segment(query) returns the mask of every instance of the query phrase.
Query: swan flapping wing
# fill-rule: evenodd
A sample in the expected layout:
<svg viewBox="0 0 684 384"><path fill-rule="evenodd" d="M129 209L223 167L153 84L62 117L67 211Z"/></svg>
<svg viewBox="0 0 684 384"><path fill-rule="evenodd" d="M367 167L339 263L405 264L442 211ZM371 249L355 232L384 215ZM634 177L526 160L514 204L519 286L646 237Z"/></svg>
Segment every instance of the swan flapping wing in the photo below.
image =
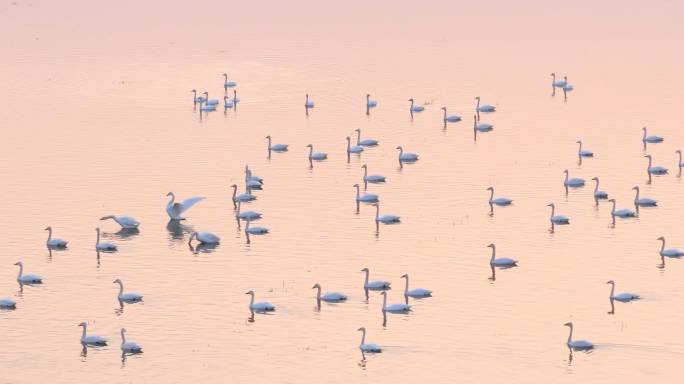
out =
<svg viewBox="0 0 684 384"><path fill-rule="evenodd" d="M204 197L196 197L194 198L190 198L183 201L180 205L179 210L180 208L180 213L183 213L193 206L193 205L202 200L206 198ZM180 204L175 203L177 204L173 204L175 209L175 206Z"/></svg>

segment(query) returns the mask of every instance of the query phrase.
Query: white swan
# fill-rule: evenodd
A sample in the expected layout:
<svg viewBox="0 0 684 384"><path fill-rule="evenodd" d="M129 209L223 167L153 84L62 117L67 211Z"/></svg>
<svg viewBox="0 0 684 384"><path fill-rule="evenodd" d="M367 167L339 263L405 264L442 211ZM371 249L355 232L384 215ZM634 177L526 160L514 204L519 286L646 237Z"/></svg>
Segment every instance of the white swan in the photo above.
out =
<svg viewBox="0 0 684 384"><path fill-rule="evenodd" d="M679 164L678 162L679 167L684 167L684 162L682 162L682 154L681 150L678 150L674 152L679 154Z"/></svg>
<svg viewBox="0 0 684 384"><path fill-rule="evenodd" d="M556 81L555 78L555 73L552 73L551 76L553 76L552 85L557 87L561 87L565 86L567 82L565 81Z"/></svg>
<svg viewBox="0 0 684 384"><path fill-rule="evenodd" d="M204 92L205 98L205 104L208 105L216 105L220 102L216 99L209 99L208 92Z"/></svg>
<svg viewBox="0 0 684 384"><path fill-rule="evenodd" d="M419 159L417 154L409 153L404 153L403 150L402 146L397 146L399 147L395 148L400 150L399 159L401 161L410 161Z"/></svg>
<svg viewBox="0 0 684 384"><path fill-rule="evenodd" d="M493 129L493 125L482 123L478 124L477 121L477 117L478 116L474 115L474 129L476 130L483 131L487 131Z"/></svg>
<svg viewBox="0 0 684 384"><path fill-rule="evenodd" d="M412 99L407 100L411 102L411 104L410 111L415 112L419 112L424 110L424 107L422 106L414 106L414 100Z"/></svg>
<svg viewBox="0 0 684 384"><path fill-rule="evenodd" d="M245 173L245 182L247 187L250 188L260 188L263 186L262 182L251 178L253 178L251 171L252 170L246 170Z"/></svg>
<svg viewBox="0 0 684 384"><path fill-rule="evenodd" d="M270 135L265 137L269 140L268 148L269 150L278 151L283 151L287 150L289 145L285 144L279 144L271 145L271 137Z"/></svg>
<svg viewBox="0 0 684 384"><path fill-rule="evenodd" d="M376 174L368 176L367 171L367 165L365 164L361 167L364 168L364 175L363 179L364 181L373 182L384 182L386 178L387 177L377 174Z"/></svg>
<svg viewBox="0 0 684 384"><path fill-rule="evenodd" d="M228 73L225 73L223 74L224 78L224 87L229 87L236 86L236 82L232 81L228 81L227 74Z"/></svg>
<svg viewBox="0 0 684 384"><path fill-rule="evenodd" d="M657 166L652 167L652 159L651 155L646 155L645 157L649 159L649 162L647 170L649 174L664 174L668 172L668 169L663 167Z"/></svg>
<svg viewBox="0 0 684 384"><path fill-rule="evenodd" d="M431 296L431 295L433 291L425 289L420 288L412 289L414 290L409 290L409 274L405 274L400 277L406 279L406 285L404 293L406 296L419 297Z"/></svg>
<svg viewBox="0 0 684 384"><path fill-rule="evenodd" d="M234 90L234 98L231 100L235 103L240 102L240 100L238 97L237 99L236 90Z"/></svg>
<svg viewBox="0 0 684 384"><path fill-rule="evenodd" d="M564 90L572 90L574 89L573 85L569 84L567 84L567 76L564 76L565 83L566 83L563 87Z"/></svg>
<svg viewBox="0 0 684 384"><path fill-rule="evenodd" d="M552 203L551 204L547 205L552 207L552 211L550 219L552 222L561 223L569 223L569 218L563 215L555 215L555 205L556 204Z"/></svg>
<svg viewBox="0 0 684 384"><path fill-rule="evenodd" d="M616 204L616 200L614 199L607 200L613 203L613 207L611 213L612 216L625 217L631 217L635 216L635 212L628 209L623 209L616 211L615 210Z"/></svg>
<svg viewBox="0 0 684 384"><path fill-rule="evenodd" d="M234 103L229 100L228 101L228 96L224 96L224 107L227 108L232 108L234 105Z"/></svg>
<svg viewBox="0 0 684 384"><path fill-rule="evenodd" d="M614 294L615 288L615 283L612 279L606 283L608 284L612 284L612 290L611 288L610 298L615 300L622 301L628 301L641 298L640 297L640 295L638 295L630 293L621 293L617 295Z"/></svg>
<svg viewBox="0 0 684 384"><path fill-rule="evenodd" d="M252 291L248 291L250 292L245 293L251 295L251 301L249 306L251 309L258 310L262 310L266 311L275 310L275 306L267 302L264 302L254 303L254 292Z"/></svg>
<svg viewBox="0 0 684 384"><path fill-rule="evenodd" d="M64 240L60 239L52 239L52 227L48 227L44 230L49 231L49 235L48 239L46 243L49 246L65 247L66 246L68 242Z"/></svg>
<svg viewBox="0 0 684 384"><path fill-rule="evenodd" d="M35 283L42 282L42 277L39 276L34 274L23 275L23 264L22 262L18 262L13 265L18 265L20 268L19 273L17 277L17 281L25 283Z"/></svg>
<svg viewBox="0 0 684 384"><path fill-rule="evenodd" d="M360 270L366 273L364 288L377 289L385 289L389 288L391 283L386 281L374 281L369 283L369 269L367 268Z"/></svg>
<svg viewBox="0 0 684 384"><path fill-rule="evenodd" d="M367 94L367 101L366 105L369 107L373 107L377 106L377 101L372 100L368 99L370 98L370 94Z"/></svg>
<svg viewBox="0 0 684 384"><path fill-rule="evenodd" d="M593 348L594 346L592 343L585 340L580 340L572 341L573 327L573 322L569 322L563 325L571 327L570 328L570 333L568 339L567 344L569 347L578 348Z"/></svg>
<svg viewBox="0 0 684 384"><path fill-rule="evenodd" d="M575 143L579 143L579 150L578 152L579 156L590 157L588 156L592 156L595 154L591 151L587 150L582 150L582 141L578 141Z"/></svg>
<svg viewBox="0 0 684 384"><path fill-rule="evenodd" d="M356 199L357 201L366 202L373 202L378 200L379 196L375 194L365 194L362 196L360 196L360 189L359 184L354 184L353 186L357 188L357 192Z"/></svg>
<svg viewBox="0 0 684 384"><path fill-rule="evenodd" d="M564 185L573 186L579 186L584 185L585 181L585 179L579 178L575 178L569 179L569 172L567 169L563 172L566 173L566 177L564 183Z"/></svg>
<svg viewBox="0 0 684 384"><path fill-rule="evenodd" d="M518 261L516 260L505 257L503 258L495 258L496 250L494 243L487 246L492 248L492 255L490 260L490 264L495 265L508 266L512 265L516 265Z"/></svg>
<svg viewBox="0 0 684 384"><path fill-rule="evenodd" d="M258 227L250 227L251 218L247 216L247 223L245 228L245 232L247 233L254 234L263 234L268 233L269 229L262 227L256 226Z"/></svg>
<svg viewBox="0 0 684 384"><path fill-rule="evenodd" d="M608 196L607 192L598 190L599 186L599 181L598 177L595 177L591 179L596 181L596 185L594 193L594 197L597 198L607 198Z"/></svg>
<svg viewBox="0 0 684 384"><path fill-rule="evenodd" d="M105 216L100 219L100 221L110 219L112 219L119 224L122 228L127 229L133 229L137 228L140 224L138 221L133 218L129 216L122 216L108 215L110 216Z"/></svg>
<svg viewBox="0 0 684 384"><path fill-rule="evenodd" d="M86 335L87 329L87 324L84 322L78 325L83 327L83 331L81 339L82 344L83 343L90 344L105 345L107 341L106 339L101 337L97 335L92 335L88 336Z"/></svg>
<svg viewBox="0 0 684 384"><path fill-rule="evenodd" d="M309 101L309 96L307 93L306 96L305 107L309 108L314 107L314 103L313 101Z"/></svg>
<svg viewBox="0 0 684 384"><path fill-rule="evenodd" d="M363 147L359 146L350 146L350 138L348 135L346 138L347 142L348 140L347 151L349 153L359 153L363 151L364 149Z"/></svg>
<svg viewBox="0 0 684 384"><path fill-rule="evenodd" d="M202 96L198 97L196 95L196 91L194 88L191 92L195 93L193 99L195 103L203 103L206 99L203 97Z"/></svg>
<svg viewBox="0 0 684 384"><path fill-rule="evenodd" d="M97 239L96 244L95 246L97 250L116 250L118 246L110 242L106 242L100 243L100 229L99 227L95 229L97 233Z"/></svg>
<svg viewBox="0 0 684 384"><path fill-rule="evenodd" d="M217 106L216 104L212 104L214 105L209 105L201 106L200 109L202 111L215 111Z"/></svg>
<svg viewBox="0 0 684 384"><path fill-rule="evenodd" d="M167 205L166 210L171 219L184 220L185 218L180 215L185 212L195 204L202 200L206 197L198 197L190 198L185 200L181 203L175 203L175 196L173 192L169 192L166 196L172 196L172 198Z"/></svg>
<svg viewBox="0 0 684 384"><path fill-rule="evenodd" d="M14 307L16 306L16 302L14 300L7 298L5 299L0 299L0 307Z"/></svg>
<svg viewBox="0 0 684 384"><path fill-rule="evenodd" d="M247 201L256 200L257 196L250 194L244 194L236 195L237 193L237 187L239 187L235 184L231 185L233 186L230 186L234 188L234 192L232 197L233 201Z"/></svg>
<svg viewBox="0 0 684 384"><path fill-rule="evenodd" d="M122 327L121 331L122 343L120 348L124 351L137 352L141 352L143 348L134 342L126 342L126 339L124 334L126 331L126 329Z"/></svg>
<svg viewBox="0 0 684 384"><path fill-rule="evenodd" d="M635 205L652 205L650 206L657 205L658 201L653 199L647 198L639 198L639 187L637 186L633 188L631 188L636 190L636 196L634 202Z"/></svg>
<svg viewBox="0 0 684 384"><path fill-rule="evenodd" d="M363 334L360 346L358 347L364 352L381 352L381 347L376 344L365 344L365 341L366 331L365 327L362 327L357 330L359 331L363 331Z"/></svg>
<svg viewBox="0 0 684 384"><path fill-rule="evenodd" d="M358 132L357 141L357 145L364 146L373 146L378 144L380 142L375 140L369 139L361 140L360 137L361 133L361 129L357 129L354 131Z"/></svg>
<svg viewBox="0 0 684 384"><path fill-rule="evenodd" d="M456 115L451 115L447 116L447 111L446 107L444 107L440 108L444 110L444 121L448 121L452 122L456 121L461 120L461 117Z"/></svg>
<svg viewBox="0 0 684 384"><path fill-rule="evenodd" d="M118 283L120 286L120 290L118 295L118 299L122 300L133 301L137 301L142 300L143 296L136 293L123 293L123 284L121 280L120 279L116 279L113 283Z"/></svg>
<svg viewBox="0 0 684 384"><path fill-rule="evenodd" d="M263 179L260 177L252 174L251 170L249 169L248 165L246 165L245 170L245 172L249 172L249 180L252 180L257 181L263 184Z"/></svg>
<svg viewBox="0 0 684 384"><path fill-rule="evenodd" d="M478 100L476 109L483 112L494 111L496 107L489 105L484 105L480 106L480 97L478 96L479 97L474 98Z"/></svg>
<svg viewBox="0 0 684 384"><path fill-rule="evenodd" d="M398 303L387 306L387 291L384 291L380 294L384 296L383 302L382 311L389 312L404 312L409 311L412 306L404 304Z"/></svg>
<svg viewBox="0 0 684 384"><path fill-rule="evenodd" d="M241 214L241 201L238 200L237 203L238 203L238 207L236 215L236 218L247 220L249 217L249 219L253 219L261 217L262 214L254 211L250 211L242 212Z"/></svg>
<svg viewBox="0 0 684 384"><path fill-rule="evenodd" d="M310 144L306 146L310 148L309 160L310 159L319 160L326 159L328 155L327 153L313 153L313 148L312 144Z"/></svg>
<svg viewBox="0 0 684 384"><path fill-rule="evenodd" d="M491 191L491 195L489 201L490 204L504 205L511 204L513 200L506 198L501 198L493 199L494 191L493 187L490 187L486 189Z"/></svg>
<svg viewBox="0 0 684 384"><path fill-rule="evenodd" d="M383 215L381 218L379 215L379 203L374 203L376 204L372 204L372 205L377 207L375 220L379 222L397 222L401 221L399 216L391 215Z"/></svg>
<svg viewBox="0 0 684 384"><path fill-rule="evenodd" d="M675 257L684 256L684 252L677 249L671 249L665 250L665 237L661 237L656 240L662 240L662 244L663 243L661 248L660 255L665 256L671 257Z"/></svg>
<svg viewBox="0 0 684 384"><path fill-rule="evenodd" d="M212 233L208 232L202 232L200 233L195 231L190 237L188 243L189 244L191 244L192 240L196 238L198 241L204 244L213 244L218 243L220 242L220 238Z"/></svg>
<svg viewBox="0 0 684 384"><path fill-rule="evenodd" d="M645 127L643 127L644 134L642 140L642 141L647 142L660 142L664 140L664 138L659 136L651 135L653 136L647 136L647 128Z"/></svg>
<svg viewBox="0 0 684 384"><path fill-rule="evenodd" d="M334 292L326 293L325 295L321 296L321 286L317 283L311 288L313 289L318 288L317 297L318 300L329 301L339 301L346 300L349 298L346 295Z"/></svg>

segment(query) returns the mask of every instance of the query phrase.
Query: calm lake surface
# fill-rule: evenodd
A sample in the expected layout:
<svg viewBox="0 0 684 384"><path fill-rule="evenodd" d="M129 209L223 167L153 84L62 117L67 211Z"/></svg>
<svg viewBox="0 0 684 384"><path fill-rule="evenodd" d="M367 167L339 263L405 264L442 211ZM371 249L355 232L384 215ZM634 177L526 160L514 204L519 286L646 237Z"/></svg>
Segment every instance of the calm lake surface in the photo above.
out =
<svg viewBox="0 0 684 384"><path fill-rule="evenodd" d="M17 301L16 310L0 309L0 382L212 383L485 382L680 382L684 347L684 259L660 258L660 235L667 239L666 247L684 249L684 190L676 150L684 149L681 29L682 1L511 1L345 2L123 1L118 2L9 0L0 5L0 169L3 218L0 222L0 297ZM264 214L256 224L271 229L269 235L247 237L235 220L231 184L244 193L244 165L266 181L256 200L241 207ZM372 280L392 281L387 304L403 302L404 274L410 274L411 287L433 289L433 298L410 299L411 314L383 314L381 294L363 289L365 266ZM384 184L368 184L367 192L380 194L381 213L402 216L401 224L375 226L375 206L355 204L355 183L362 183L363 166L388 178ZM634 209L634 186L659 206L639 209L637 217L612 221L610 202L593 200L594 176L621 208ZM170 222L165 210L170 190L179 198L207 197L188 211L184 222ZM356 138L355 128L381 144L347 157L345 137ZM475 96L498 108L479 117L495 129L474 134ZM192 100L191 88L222 100L217 112L201 113ZM78 324L86 321L89 332L110 339L109 346L82 348ZM98 221L104 215L130 215L142 223L138 232L124 233L114 221ZM188 246L192 231L208 231L222 237L217 247ZM570 352L566 344L569 321L575 324L574 338L594 342L594 350ZM491 270L489 243L497 244L497 256L519 259L518 267ZM326 291L348 294L348 302L316 305L316 282ZM641 294L641 301L610 304L608 280L616 280L616 291ZM278 307L272 314L250 314L249 291ZM122 326L145 353L121 355L119 330ZM144 295L143 303L119 305L117 277L125 283L125 291ZM20 260L25 272L42 275L44 284L20 287L16 280ZM64 251L46 249L47 225L70 244ZM94 247L97 226L119 251L99 254ZM383 346L383 353L361 355L361 326L368 330L366 342ZM563 188L564 170L588 181L582 188ZM289 152L268 154L266 135L291 146ZM490 185L498 196L515 200L510 207L488 206ZM647 153L670 173L649 179ZM551 228L549 202L572 224ZM567 93L551 86L551 71L576 87ZM398 146L421 156L418 162L399 164ZM307 143L330 157L309 165ZM233 96L234 89L241 100L234 109L223 110L223 95ZM644 147L642 127L666 141ZM464 119L444 125L442 107ZM578 159L578 139L595 157ZM411 117L408 98L426 108ZM238 85L224 90L222 72ZM366 111L365 94L379 104ZM303 108L307 92L316 108Z"/></svg>

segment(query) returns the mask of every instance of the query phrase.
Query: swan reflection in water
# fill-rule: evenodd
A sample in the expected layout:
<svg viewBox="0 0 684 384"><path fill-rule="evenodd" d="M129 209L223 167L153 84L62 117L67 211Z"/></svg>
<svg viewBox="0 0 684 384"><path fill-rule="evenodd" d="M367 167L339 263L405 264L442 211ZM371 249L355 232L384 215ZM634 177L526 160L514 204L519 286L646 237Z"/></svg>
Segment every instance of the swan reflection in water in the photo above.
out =
<svg viewBox="0 0 684 384"><path fill-rule="evenodd" d="M199 243L195 246L193 248L193 245L189 243L188 245L190 250L193 254L206 253L210 253L215 252L216 248L220 246L220 243Z"/></svg>
<svg viewBox="0 0 684 384"><path fill-rule="evenodd" d="M190 234L195 232L193 227L184 225L180 220L173 220L173 219L168 222L167 227L166 227L172 240L184 240L186 234Z"/></svg>
<svg viewBox="0 0 684 384"><path fill-rule="evenodd" d="M124 239L132 237L137 236L140 234L140 230L137 228L122 228L122 229L115 233L114 236L121 238L119 239Z"/></svg>
<svg viewBox="0 0 684 384"><path fill-rule="evenodd" d="M255 312L254 310L250 308L250 311L251 315L245 320L249 323L254 323L255 321Z"/></svg>

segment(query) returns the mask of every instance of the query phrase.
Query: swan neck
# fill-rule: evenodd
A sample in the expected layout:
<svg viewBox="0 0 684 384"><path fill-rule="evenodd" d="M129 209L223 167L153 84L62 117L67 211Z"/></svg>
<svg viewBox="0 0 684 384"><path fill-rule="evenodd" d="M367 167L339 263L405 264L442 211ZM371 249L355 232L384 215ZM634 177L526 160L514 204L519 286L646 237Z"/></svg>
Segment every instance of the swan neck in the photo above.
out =
<svg viewBox="0 0 684 384"><path fill-rule="evenodd" d="M366 275L365 280L365 284L363 284L367 286L369 282L369 271L365 271Z"/></svg>
<svg viewBox="0 0 684 384"><path fill-rule="evenodd" d="M492 188L491 193L490 200L490 204L493 199L493 194L494 192Z"/></svg>
<svg viewBox="0 0 684 384"><path fill-rule="evenodd" d="M400 148L400 152L399 156L401 157L403 154L403 148Z"/></svg>
<svg viewBox="0 0 684 384"><path fill-rule="evenodd" d="M681 168L682 158L682 154L683 153L679 152L679 158L680 166Z"/></svg>
<svg viewBox="0 0 684 384"><path fill-rule="evenodd" d="M20 265L20 269L18 274L18 278L21 278L23 274L23 265L24 264Z"/></svg>
<svg viewBox="0 0 684 384"><path fill-rule="evenodd" d="M242 201L238 200L238 206L236 216L239 216L241 208L241 202Z"/></svg>
<svg viewBox="0 0 684 384"><path fill-rule="evenodd" d="M447 115L447 111L448 110L444 109L444 119L446 119Z"/></svg>
<svg viewBox="0 0 684 384"><path fill-rule="evenodd" d="M569 178L569 172L566 172L565 182L567 183L567 182Z"/></svg>
<svg viewBox="0 0 684 384"><path fill-rule="evenodd" d="M357 184L356 189L357 187L357 200L360 196L360 188Z"/></svg>
<svg viewBox="0 0 684 384"><path fill-rule="evenodd" d="M357 145L361 144L360 143L360 130L356 133L358 133L357 138ZM681 159L681 155L680 153L680 157Z"/></svg>
<svg viewBox="0 0 684 384"><path fill-rule="evenodd" d="M376 205L376 219L380 218L379 217L379 205Z"/></svg>
<svg viewBox="0 0 684 384"><path fill-rule="evenodd" d="M552 206L551 218L555 217L554 216L555 210L555 206Z"/></svg>
<svg viewBox="0 0 684 384"><path fill-rule="evenodd" d="M596 183L595 192L597 192L599 187L599 181L597 178ZM638 190L637 193L638 195Z"/></svg>
<svg viewBox="0 0 684 384"><path fill-rule="evenodd" d="M480 99L477 99L477 108L475 109L479 109L480 101Z"/></svg>
<svg viewBox="0 0 684 384"><path fill-rule="evenodd" d="M406 280L406 284L405 293L409 291L409 278L407 275Z"/></svg>
<svg viewBox="0 0 684 384"><path fill-rule="evenodd" d="M552 74L553 78L552 76L552 84L555 84L555 74Z"/></svg>
<svg viewBox="0 0 684 384"><path fill-rule="evenodd" d="M252 292L251 296L250 307L253 306L254 302L254 295Z"/></svg>
<svg viewBox="0 0 684 384"><path fill-rule="evenodd" d="M612 298L614 295L615 285L613 282L612 285L610 296Z"/></svg>
<svg viewBox="0 0 684 384"><path fill-rule="evenodd" d="M121 330L122 344L121 343L122 347L126 342L125 335L123 330Z"/></svg>
<svg viewBox="0 0 684 384"><path fill-rule="evenodd" d="M313 152L313 148L311 145L310 150L310 156L311 158Z"/></svg>
<svg viewBox="0 0 684 384"><path fill-rule="evenodd" d="M234 200L236 198L237 186L237 184L234 188L233 196L232 196Z"/></svg>
<svg viewBox="0 0 684 384"><path fill-rule="evenodd" d="M271 139L269 136L268 140L268 144L269 150L272 146L271 143Z"/></svg>
<svg viewBox="0 0 684 384"><path fill-rule="evenodd" d="M317 292L317 299L320 300L321 298L321 288L319 285Z"/></svg>
<svg viewBox="0 0 684 384"><path fill-rule="evenodd" d="M611 213L614 214L615 212L616 203L617 202L613 201L613 207Z"/></svg>
<svg viewBox="0 0 684 384"><path fill-rule="evenodd" d="M413 99L412 101L411 99L411 109L413 109L414 103Z"/></svg>
<svg viewBox="0 0 684 384"><path fill-rule="evenodd" d="M493 261L495 258L495 251L496 253L495 247L492 247L492 253L491 260Z"/></svg>
<svg viewBox="0 0 684 384"><path fill-rule="evenodd" d="M573 327L572 325L568 326L570 327L570 331L568 339L568 344L572 342Z"/></svg>
<svg viewBox="0 0 684 384"><path fill-rule="evenodd" d="M637 189L636 191L635 204L639 199L639 189Z"/></svg>
<svg viewBox="0 0 684 384"><path fill-rule="evenodd" d="M47 230L49 231L49 236L47 241L49 242L51 241L52 233L52 229Z"/></svg>
<svg viewBox="0 0 684 384"><path fill-rule="evenodd" d="M386 304L387 299L387 295L386 294L382 295L384 296L383 301L383 307L382 305L383 310L387 307Z"/></svg>
<svg viewBox="0 0 684 384"><path fill-rule="evenodd" d="M167 205L170 206L174 203L175 199L175 195L172 193L171 195L172 197L170 201Z"/></svg>
<svg viewBox="0 0 684 384"><path fill-rule="evenodd" d="M347 138L348 144L348 148L347 148L349 153L350 149L350 138L349 137Z"/></svg>
<svg viewBox="0 0 684 384"><path fill-rule="evenodd" d="M364 168L364 181L367 177L367 168L368 167Z"/></svg>
<svg viewBox="0 0 684 384"><path fill-rule="evenodd" d="M100 232L98 228L97 233L97 237L96 246L99 245L100 241Z"/></svg>
<svg viewBox="0 0 684 384"><path fill-rule="evenodd" d="M83 325L82 339L80 340L84 340L86 337L86 325Z"/></svg>
<svg viewBox="0 0 684 384"><path fill-rule="evenodd" d="M580 153L582 149L582 144L583 143L579 142L579 149Z"/></svg>
<svg viewBox="0 0 684 384"><path fill-rule="evenodd" d="M365 343L366 330L364 328L361 342L361 345L364 345Z"/></svg>
<svg viewBox="0 0 684 384"><path fill-rule="evenodd" d="M648 169L650 169L652 164L652 159L650 156L649 159Z"/></svg>
<svg viewBox="0 0 684 384"><path fill-rule="evenodd" d="M663 252L665 247L665 241L666 240L662 239L662 243L661 252ZM21 272L20 273L21 275Z"/></svg>
<svg viewBox="0 0 684 384"><path fill-rule="evenodd" d="M123 293L123 286L122 282L118 282L118 283L120 286L119 296L121 296Z"/></svg>

